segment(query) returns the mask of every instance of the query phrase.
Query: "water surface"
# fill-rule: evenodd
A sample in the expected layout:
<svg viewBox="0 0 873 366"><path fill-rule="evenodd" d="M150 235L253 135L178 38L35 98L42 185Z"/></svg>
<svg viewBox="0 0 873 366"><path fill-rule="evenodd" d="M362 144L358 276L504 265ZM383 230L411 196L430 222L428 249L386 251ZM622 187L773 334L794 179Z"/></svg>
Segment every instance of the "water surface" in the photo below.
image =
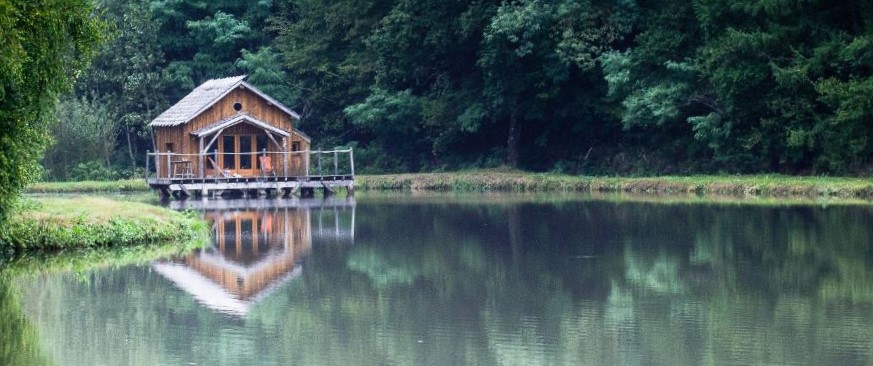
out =
<svg viewBox="0 0 873 366"><path fill-rule="evenodd" d="M873 206L770 205L642 202L510 195L426 195L394 194L332 200L193 201L179 207L200 210L213 226L213 246L185 257L163 259L149 264L82 272L23 276L12 281L19 298L0 296L0 315L18 310L39 353L47 362L61 365L456 365L702 365L798 364L807 365L873 365Z"/></svg>

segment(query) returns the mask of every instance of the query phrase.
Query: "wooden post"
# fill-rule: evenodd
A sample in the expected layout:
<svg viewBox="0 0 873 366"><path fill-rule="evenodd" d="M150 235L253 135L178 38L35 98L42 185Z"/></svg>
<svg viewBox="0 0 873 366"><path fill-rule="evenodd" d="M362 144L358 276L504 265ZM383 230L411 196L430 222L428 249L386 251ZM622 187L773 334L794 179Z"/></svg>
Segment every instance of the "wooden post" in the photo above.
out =
<svg viewBox="0 0 873 366"><path fill-rule="evenodd" d="M264 172L264 168L263 163L260 158L259 156L258 159L258 163L262 164L261 165L261 174L265 176ZM266 148L265 148L263 149L262 150L262 157L266 157ZM272 165L272 161L271 159L271 163ZM274 167L273 169L275 169Z"/></svg>
<svg viewBox="0 0 873 366"><path fill-rule="evenodd" d="M306 150L303 154L302 158L301 159L304 169L304 175L308 177L310 174L310 158L311 150Z"/></svg>
<svg viewBox="0 0 873 366"><path fill-rule="evenodd" d="M171 170L172 166L171 161L171 150L167 150L167 178L172 178L172 174Z"/></svg>
<svg viewBox="0 0 873 366"><path fill-rule="evenodd" d="M288 152L283 150L282 155L282 174L287 177L289 175L288 172Z"/></svg>
<svg viewBox="0 0 873 366"><path fill-rule="evenodd" d="M354 170L354 162L353 155L353 151L351 148L347 151L349 152L350 165L351 171L351 175L353 176L355 175Z"/></svg>
<svg viewBox="0 0 873 366"><path fill-rule="evenodd" d="M338 175L338 151L336 150L335 149L333 153L334 157L334 176Z"/></svg>
<svg viewBox="0 0 873 366"><path fill-rule="evenodd" d="M145 172L145 179L148 180L149 170L149 150L147 150L146 155L146 162L145 167L146 165Z"/></svg>
<svg viewBox="0 0 873 366"><path fill-rule="evenodd" d="M319 176L323 176L322 169L322 156L321 151L318 151L318 172Z"/></svg>
<svg viewBox="0 0 873 366"><path fill-rule="evenodd" d="M201 135L199 142L198 165L199 178L204 178L204 152L205 154L204 147L204 139Z"/></svg>

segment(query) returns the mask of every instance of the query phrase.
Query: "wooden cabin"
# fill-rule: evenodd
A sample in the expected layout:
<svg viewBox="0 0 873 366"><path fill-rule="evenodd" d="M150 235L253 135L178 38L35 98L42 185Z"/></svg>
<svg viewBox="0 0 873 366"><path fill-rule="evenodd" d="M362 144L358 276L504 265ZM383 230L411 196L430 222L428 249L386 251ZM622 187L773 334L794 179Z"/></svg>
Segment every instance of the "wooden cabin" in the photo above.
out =
<svg viewBox="0 0 873 366"><path fill-rule="evenodd" d="M236 191L245 194L252 192L284 192L285 197L299 191L302 195L311 195L314 189L323 188L326 194L333 193L333 187L346 187L351 194L354 184L354 167L352 150L312 151L310 138L296 128L301 116L245 81L245 75L211 80L205 82L150 122L153 134L155 152L147 152L146 167L148 184L165 196L187 197L191 194L204 195L210 193Z"/></svg>
<svg viewBox="0 0 873 366"><path fill-rule="evenodd" d="M153 131L156 152L170 154L169 164L162 164L164 159L157 159L156 165L158 177L217 177L221 176L248 177L261 175L263 156L269 156L274 173L287 176L300 176L307 175L306 151L310 150L311 139L294 127L301 120L299 115L245 81L245 75L226 78L210 80L201 85L156 118L149 125Z"/></svg>

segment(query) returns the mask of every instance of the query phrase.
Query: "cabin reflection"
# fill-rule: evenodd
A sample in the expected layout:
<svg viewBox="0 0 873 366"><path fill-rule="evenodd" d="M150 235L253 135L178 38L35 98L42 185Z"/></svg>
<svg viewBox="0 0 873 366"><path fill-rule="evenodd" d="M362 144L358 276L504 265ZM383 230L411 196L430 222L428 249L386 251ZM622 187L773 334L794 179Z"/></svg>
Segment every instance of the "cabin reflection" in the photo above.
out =
<svg viewBox="0 0 873 366"><path fill-rule="evenodd" d="M300 262L311 250L313 243L313 216L321 220L316 227L317 242L352 244L354 239L354 198L324 200L271 200L267 199L196 201L171 205L174 209L193 209L202 211L206 220L211 224L213 245L182 258L152 263L152 267L178 287L194 296L200 303L214 310L240 316L245 315L253 304L266 297L278 287L302 273ZM331 227L326 229L324 219L328 215L331 219Z"/></svg>

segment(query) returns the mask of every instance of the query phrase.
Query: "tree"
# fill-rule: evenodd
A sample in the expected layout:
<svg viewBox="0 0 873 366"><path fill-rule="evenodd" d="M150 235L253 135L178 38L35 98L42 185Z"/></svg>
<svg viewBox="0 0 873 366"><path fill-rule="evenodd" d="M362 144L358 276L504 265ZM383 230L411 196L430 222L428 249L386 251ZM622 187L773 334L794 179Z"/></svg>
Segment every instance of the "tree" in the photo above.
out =
<svg viewBox="0 0 873 366"><path fill-rule="evenodd" d="M66 180L70 178L69 174L74 167L80 164L95 162L108 169L112 166L112 160L115 147L115 123L113 123L114 114L105 104L85 99L77 99L65 97L58 103L57 114L59 121L51 127L50 131L53 141L49 147L43 160L43 166L50 179Z"/></svg>
<svg viewBox="0 0 873 366"><path fill-rule="evenodd" d="M363 42L387 11L390 3L381 1L327 0L279 1L279 15L272 20L279 34L275 41L276 50L281 52L291 88L299 93L301 99L293 106L302 115L301 128L312 136L315 146L335 146L369 138L365 132L356 127L342 111L346 107L365 100L374 77L375 62L367 51Z"/></svg>
<svg viewBox="0 0 873 366"><path fill-rule="evenodd" d="M503 125L507 127L507 164L513 168L519 165L522 130L526 126L530 129L548 131L548 125L561 116L559 106L578 105L579 100L565 99L568 95L595 91L591 98L597 98L598 82L590 77L600 71L595 68L597 57L622 37L629 23L623 7L584 1L543 2L533 1L503 2L486 29L478 65L483 69L485 80L484 94L491 109L492 118L506 121ZM534 131L535 138L544 137Z"/></svg>
<svg viewBox="0 0 873 366"><path fill-rule="evenodd" d="M33 2L12 2L5 0L0 2L0 37L4 46L0 51L0 221L7 216L10 205L23 187L36 178L37 164L48 141L47 129L51 122L57 96L68 89L94 52L101 39L103 25L94 15L94 5L89 0L56 0Z"/></svg>

